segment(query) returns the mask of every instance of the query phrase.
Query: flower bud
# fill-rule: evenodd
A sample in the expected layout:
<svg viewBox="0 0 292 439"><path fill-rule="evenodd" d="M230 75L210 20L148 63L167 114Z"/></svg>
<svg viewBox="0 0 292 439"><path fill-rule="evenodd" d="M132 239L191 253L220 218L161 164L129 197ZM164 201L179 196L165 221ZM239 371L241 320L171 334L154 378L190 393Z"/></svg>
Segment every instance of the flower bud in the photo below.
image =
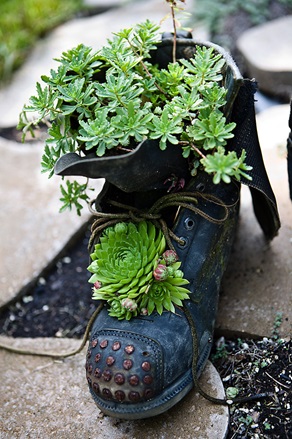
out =
<svg viewBox="0 0 292 439"><path fill-rule="evenodd" d="M102 285L100 281L96 281L94 284L94 288L98 290L100 288L101 288Z"/></svg>
<svg viewBox="0 0 292 439"><path fill-rule="evenodd" d="M161 264L158 264L153 273L153 275L156 281L163 281L167 279L169 275L168 270L168 269L165 265Z"/></svg>
<svg viewBox="0 0 292 439"><path fill-rule="evenodd" d="M174 273L174 277L177 278L183 278L184 274L182 270L175 270Z"/></svg>
<svg viewBox="0 0 292 439"><path fill-rule="evenodd" d="M134 300L128 298L124 298L121 303L124 308L132 312L136 311L138 305L137 304Z"/></svg>
<svg viewBox="0 0 292 439"><path fill-rule="evenodd" d="M140 313L140 315L147 316L148 315L148 311L147 308L141 308Z"/></svg>
<svg viewBox="0 0 292 439"><path fill-rule="evenodd" d="M168 271L168 275L169 277L173 277L176 270L171 266L169 266L167 267Z"/></svg>
<svg viewBox="0 0 292 439"><path fill-rule="evenodd" d="M166 250L163 254L162 256L165 261L166 265L171 265L178 261L179 258L178 257L177 253L173 250Z"/></svg>

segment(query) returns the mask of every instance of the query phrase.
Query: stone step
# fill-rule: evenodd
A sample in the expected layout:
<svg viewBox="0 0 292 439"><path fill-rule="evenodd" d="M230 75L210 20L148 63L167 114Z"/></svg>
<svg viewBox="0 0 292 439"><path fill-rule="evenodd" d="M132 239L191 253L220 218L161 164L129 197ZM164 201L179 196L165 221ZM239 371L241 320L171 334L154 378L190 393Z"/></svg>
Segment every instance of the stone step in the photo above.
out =
<svg viewBox="0 0 292 439"><path fill-rule="evenodd" d="M73 212L58 213L61 205L59 200L60 194L59 186L62 178L53 178L48 180L47 175L40 172L40 164L43 144L24 145L4 139L0 137L0 153L1 157L0 168L0 208L0 239L1 243L0 250L0 307L16 297L21 290L29 285L33 280L37 278L40 274L62 250L67 243L90 217L87 207L84 208L84 213L79 217ZM98 191L102 187L103 180L97 180L94 184Z"/></svg>
<svg viewBox="0 0 292 439"><path fill-rule="evenodd" d="M151 438L155 439L170 438L174 439L191 438L201 439L212 438L220 439L225 437L227 432L229 416L227 406L218 406L205 399L194 390L189 393L179 404L162 415L144 420L132 421L118 420L103 415L97 407L89 393L85 375L85 350L74 357L61 361L31 356L20 356L1 350L0 355L0 391L1 395L0 418L0 433L1 439L40 438L51 438L66 439L70 438L115 439L133 438L146 439ZM80 342L74 340L50 339L42 338L33 340L23 339L11 340L5 337L0 337L0 343L5 343L25 349L34 349L58 352L70 351L76 349ZM217 372L209 361L200 380L200 384L207 393L220 398L224 397L223 385Z"/></svg>
<svg viewBox="0 0 292 439"><path fill-rule="evenodd" d="M277 201L282 224L278 236L269 244L265 239L253 213L252 203L249 191L246 187L242 187L241 211L238 232L230 262L223 280L217 322L217 329L226 334L249 334L253 336L270 336L272 332L277 313L283 313L280 335L284 337L292 336L292 205L289 195L286 153L286 143L289 132L288 122L290 105L278 105L265 110L257 116L257 123L260 142L266 167Z"/></svg>
<svg viewBox="0 0 292 439"><path fill-rule="evenodd" d="M279 96L288 100L292 97L292 15L289 16L283 17L252 28L244 32L237 41L237 47L244 59L249 77L256 78L259 84L261 90L271 95Z"/></svg>

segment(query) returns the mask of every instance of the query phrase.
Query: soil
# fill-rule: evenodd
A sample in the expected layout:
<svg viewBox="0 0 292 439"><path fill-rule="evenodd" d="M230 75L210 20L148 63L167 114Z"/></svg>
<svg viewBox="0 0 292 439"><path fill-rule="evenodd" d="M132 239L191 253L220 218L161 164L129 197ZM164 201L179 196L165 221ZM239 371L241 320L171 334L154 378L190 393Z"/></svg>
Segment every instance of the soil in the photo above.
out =
<svg viewBox="0 0 292 439"><path fill-rule="evenodd" d="M292 398L292 356L291 341L279 339L276 326L275 331L270 337L262 340L219 338L214 342L211 360L219 372L227 392L239 392L237 396L261 395L260 398L230 407L230 425L227 439L238 438L292 438L291 412ZM87 269L89 262L87 247L90 231L89 226L84 235L75 242L44 277L39 278L36 284L19 299L0 311L0 334L15 337L66 337L82 338L90 316L96 307L96 302L91 299L91 287L88 282L89 276ZM235 41L239 33L250 27L251 23L245 13L240 12L225 20L222 35L214 35L213 39L220 43L220 39L227 35L230 41ZM292 12L291 7L285 7L281 2L272 0L271 5L271 17L275 18ZM9 129L1 132L1 136L19 140L19 133ZM241 61L234 47L229 47L239 66Z"/></svg>
<svg viewBox="0 0 292 439"><path fill-rule="evenodd" d="M87 247L90 234L90 226L84 234L60 259L56 261L55 265L44 277L40 277L34 287L19 300L0 312L0 333L14 337L70 337L81 338L84 333L89 318L96 306L96 302L91 299L91 287L88 281L90 275L87 269L89 262L89 257Z"/></svg>
<svg viewBox="0 0 292 439"><path fill-rule="evenodd" d="M256 395L256 399L243 404L238 404L230 406L230 424L227 439L260 438L287 439L292 437L292 345L291 340L280 340L275 333L272 337L259 340L242 339L228 340L220 338L215 342L211 360L219 372L227 395L238 392L237 397L251 396Z"/></svg>

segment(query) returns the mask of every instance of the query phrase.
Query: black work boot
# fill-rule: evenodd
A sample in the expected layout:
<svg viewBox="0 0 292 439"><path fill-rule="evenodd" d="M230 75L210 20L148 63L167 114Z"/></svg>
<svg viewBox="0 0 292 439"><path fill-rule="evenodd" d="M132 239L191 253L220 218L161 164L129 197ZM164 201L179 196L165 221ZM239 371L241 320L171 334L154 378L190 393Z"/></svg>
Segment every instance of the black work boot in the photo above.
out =
<svg viewBox="0 0 292 439"><path fill-rule="evenodd" d="M159 312L160 308L153 312L147 312L147 305L139 314L131 303L132 319L118 319L108 303L104 303L92 326L86 364L86 374L90 391L98 407L107 415L127 419L140 419L163 413L182 399L191 389L204 368L211 348L221 280L227 264L238 221L240 186L238 182L213 184L211 176L199 171L195 177L190 177L186 161L181 158L176 148L171 146L165 151L160 151L155 142L146 140L131 153L120 156L100 158L89 156L80 158L77 154L67 154L60 159L55 169L58 175L82 175L93 178L106 178L106 184L96 201L96 216L91 243L91 253L96 245L106 256L107 252L102 246L107 234L114 236L113 226L123 222L135 224L152 223L157 230L162 229L169 249L173 249L177 255L183 275L187 280L188 298L182 302L177 300L174 309ZM273 239L280 226L276 201L265 170L256 130L254 105L255 81L243 80L231 58L216 45L216 50L223 54L228 66L225 77L226 87L229 91L225 113L228 120L236 123L233 139L229 140L227 150L234 151L240 156L242 150L246 149L247 161L254 168L250 173L253 181L241 180L250 187L255 214L267 239ZM162 67L170 61L171 45L166 37L154 58ZM183 57L188 50L192 51L196 43L191 40L178 39L179 54ZM145 288L146 304L151 293L146 280ZM118 299L123 294L123 282L121 278L121 290L115 290ZM128 236L125 231L123 242L126 247ZM112 294L111 286L107 284L108 291ZM166 185L173 178L171 187ZM95 287L97 297L99 285ZM133 299L137 293L134 287Z"/></svg>
<svg viewBox="0 0 292 439"><path fill-rule="evenodd" d="M130 321L109 317L107 306L103 308L93 324L86 361L86 374L91 394L101 411L111 416L126 419L139 419L161 414L180 401L193 386L193 362L195 361L197 377L201 374L210 352L216 315L221 278L226 267L236 228L238 218L240 185L236 183L214 185L210 176L201 174L190 181L181 194L181 199L185 193L194 200L188 204L196 210L174 207L166 209L165 219L169 224L169 217L174 219L174 224L169 225L174 234L180 239L172 242L181 262L184 275L189 281L190 300L184 300L184 307L175 307L175 313L166 310L160 315L156 312L150 315L133 317ZM109 197L115 192L113 187L109 187L98 201L99 206L106 206ZM141 198L137 192L137 203L141 209ZM194 355L194 341L197 346L198 352ZM127 195L124 200L127 206Z"/></svg>

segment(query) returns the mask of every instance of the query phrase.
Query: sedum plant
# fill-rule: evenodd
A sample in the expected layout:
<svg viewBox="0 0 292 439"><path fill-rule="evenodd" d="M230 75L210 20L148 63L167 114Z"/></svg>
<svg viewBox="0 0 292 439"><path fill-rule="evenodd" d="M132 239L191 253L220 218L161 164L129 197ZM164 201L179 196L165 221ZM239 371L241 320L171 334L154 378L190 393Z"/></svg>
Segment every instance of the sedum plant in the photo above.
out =
<svg viewBox="0 0 292 439"><path fill-rule="evenodd" d="M243 176L250 180L247 171L252 168L247 165L245 151L238 158L235 152L227 152L226 147L228 139L232 138L235 124L227 122L222 110L226 102L227 91L222 84L222 77L226 61L211 48L197 46L194 56L189 59L175 60L164 69L160 69L151 63L151 53L158 48L160 40L159 26L147 20L135 27L122 30L113 36L104 47L96 51L82 44L66 52L57 60L58 66L56 70L51 70L49 75L41 76L45 85L37 84L37 92L24 107L20 117L19 128L23 130L23 139L29 130L33 135L35 130L40 124L48 125L48 134L42 159L42 172L48 172L50 178L53 174L55 163L63 155L69 152L75 152L82 155L94 152L98 156L126 153L133 150L140 143L147 138L156 140L159 148L166 151L169 144L176 144L190 164L190 172L194 177L200 168L213 176L215 185L221 181L229 183L232 177L238 180ZM61 210L75 206L79 215L82 208L82 201L88 201L88 183L71 182L61 186L63 206Z"/></svg>
<svg viewBox="0 0 292 439"><path fill-rule="evenodd" d="M164 310L175 312L175 305L182 306L182 300L189 298L189 291L182 286L189 283L183 276L176 253L172 250L165 250L166 244L164 236L161 230L156 228L151 222L143 221L136 224L120 222L111 227L107 227L103 232L91 255L92 261L88 269L92 274L89 282L93 283L93 298L99 300L105 300L109 306L108 311L110 316L129 320L136 315L149 315L156 310L160 315Z"/></svg>

